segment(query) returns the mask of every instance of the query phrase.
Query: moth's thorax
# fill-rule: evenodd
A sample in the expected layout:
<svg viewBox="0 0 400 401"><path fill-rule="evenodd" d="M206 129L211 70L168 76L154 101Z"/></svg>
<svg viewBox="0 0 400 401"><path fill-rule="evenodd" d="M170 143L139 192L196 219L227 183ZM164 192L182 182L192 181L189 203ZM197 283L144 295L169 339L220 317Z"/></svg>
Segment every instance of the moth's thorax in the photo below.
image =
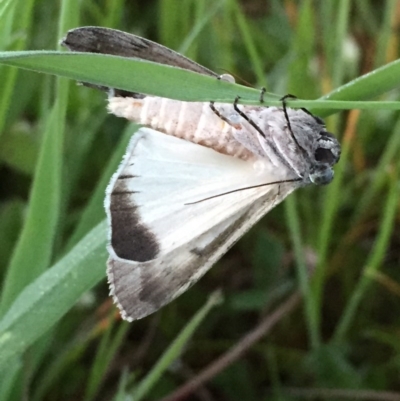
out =
<svg viewBox="0 0 400 401"><path fill-rule="evenodd" d="M188 102L178 101L166 98L148 96L142 99L138 99L127 97L109 97L108 110L115 115L150 127L161 132L199 144L213 149L221 153L240 158L244 160L249 160L258 158L248 149L235 139L234 133L235 128L220 118L212 111L208 102L203 103L197 102ZM228 116L234 112L232 104L215 104L221 113Z"/></svg>
<svg viewBox="0 0 400 401"><path fill-rule="evenodd" d="M261 157L266 157L277 167L284 165L305 184L313 183L318 184L328 184L333 177L332 167L340 158L340 145L334 136L327 132L323 121L302 109L286 109L287 117L282 108L272 107L246 107L246 114L257 126L262 134L256 135L259 141L254 141L252 136L248 136L253 128L243 123L241 129L236 130L235 135L239 142L243 144Z"/></svg>

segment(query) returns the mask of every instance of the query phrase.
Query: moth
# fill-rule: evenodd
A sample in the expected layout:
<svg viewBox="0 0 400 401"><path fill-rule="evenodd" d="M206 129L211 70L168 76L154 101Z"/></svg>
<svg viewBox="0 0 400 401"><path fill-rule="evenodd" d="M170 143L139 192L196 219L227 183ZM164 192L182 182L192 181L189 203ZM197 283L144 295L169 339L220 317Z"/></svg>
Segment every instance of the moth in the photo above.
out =
<svg viewBox="0 0 400 401"><path fill-rule="evenodd" d="M133 135L123 160L108 185L104 203L109 225L109 254L107 273L111 293L124 319L131 321L142 318L154 312L180 295L192 285L247 231L265 214L297 188L313 183L319 185L329 183L333 178L333 165L339 161L340 145L333 135L327 132L323 121L306 110L281 107L243 106L236 101L231 104L185 102L109 89L108 110L115 115L145 125ZM217 74L172 50L143 38L120 31L97 27L84 27L70 30L62 42L69 50L102 53L137 58L170 65L218 78ZM233 81L231 77L221 77Z"/></svg>

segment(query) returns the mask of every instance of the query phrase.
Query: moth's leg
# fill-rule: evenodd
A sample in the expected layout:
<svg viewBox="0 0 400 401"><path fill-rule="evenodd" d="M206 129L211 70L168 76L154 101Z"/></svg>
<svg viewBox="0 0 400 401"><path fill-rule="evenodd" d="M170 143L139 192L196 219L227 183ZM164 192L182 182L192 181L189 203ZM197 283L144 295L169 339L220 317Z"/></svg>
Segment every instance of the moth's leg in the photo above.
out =
<svg viewBox="0 0 400 401"><path fill-rule="evenodd" d="M282 102L289 99L295 100L298 99L295 95L289 94L287 94L281 98L280 101L282 101Z"/></svg>
<svg viewBox="0 0 400 401"><path fill-rule="evenodd" d="M285 117L285 121L286 119L288 129L293 140L297 147L303 152L305 152L305 149L301 147L293 133L289 117L287 111L287 102L286 104L287 99L297 99L294 95L288 94L286 95L280 99L282 103L282 106Z"/></svg>
<svg viewBox="0 0 400 401"><path fill-rule="evenodd" d="M210 101L210 105L209 103L211 109L217 116L228 124L232 126L234 126L234 122L230 120L226 117L221 114L216 108L214 104L214 101ZM217 79L223 81L231 83L235 83L235 79L232 75L228 74L222 74L217 77Z"/></svg>
<svg viewBox="0 0 400 401"><path fill-rule="evenodd" d="M220 119L224 121L228 124L232 126L233 126L232 121L231 121L226 117L219 112L216 108L214 104L214 101L210 101L209 105L211 109Z"/></svg>
<svg viewBox="0 0 400 401"><path fill-rule="evenodd" d="M301 110L310 116L314 118L316 122L323 126L325 126L325 122L319 117L312 114L310 111L303 107ZM296 96L289 94L288 94L279 100L283 101L282 102L288 99L296 100L297 98Z"/></svg>
<svg viewBox="0 0 400 401"><path fill-rule="evenodd" d="M239 109L238 104L240 97L241 96L237 96L233 104L234 108L235 111L243 118L254 128L259 132L261 136L265 138L265 134L264 133L258 125L249 117L242 111Z"/></svg>
<svg viewBox="0 0 400 401"><path fill-rule="evenodd" d="M260 103L264 103L264 95L266 92L266 88L264 87L262 87L260 91L260 94L259 99Z"/></svg>

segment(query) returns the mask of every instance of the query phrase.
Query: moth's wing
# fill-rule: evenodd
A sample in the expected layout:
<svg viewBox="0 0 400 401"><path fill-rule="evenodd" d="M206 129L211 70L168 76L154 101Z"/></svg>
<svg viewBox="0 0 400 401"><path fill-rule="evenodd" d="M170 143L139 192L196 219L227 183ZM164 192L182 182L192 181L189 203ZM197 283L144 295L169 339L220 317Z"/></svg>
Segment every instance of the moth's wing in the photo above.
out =
<svg viewBox="0 0 400 401"><path fill-rule="evenodd" d="M201 74L218 77L218 75L210 70L176 52L164 46L141 37L121 31L107 28L88 26L90 27L82 27L70 30L61 43L71 51L101 53L126 57L132 57L178 67L196 72Z"/></svg>
<svg viewBox="0 0 400 401"><path fill-rule="evenodd" d="M72 51L97 53L115 55L125 57L133 57L141 59L174 66L193 71L201 74L218 77L218 75L197 63L166 47L141 37L118 30L106 28L88 26L70 30L60 43ZM117 96L143 98L141 94L114 89L113 96ZM108 91L109 88L84 82L84 85L98 89Z"/></svg>
<svg viewBox="0 0 400 401"><path fill-rule="evenodd" d="M258 165L218 153L211 149L146 128L141 128L133 137L123 161L107 188L105 204L110 227L108 273L111 292L122 313L123 318L131 321L146 316L177 297L201 277L255 222L296 188L297 183L289 183L255 186L288 178L284 170L278 172L276 168L266 163Z"/></svg>

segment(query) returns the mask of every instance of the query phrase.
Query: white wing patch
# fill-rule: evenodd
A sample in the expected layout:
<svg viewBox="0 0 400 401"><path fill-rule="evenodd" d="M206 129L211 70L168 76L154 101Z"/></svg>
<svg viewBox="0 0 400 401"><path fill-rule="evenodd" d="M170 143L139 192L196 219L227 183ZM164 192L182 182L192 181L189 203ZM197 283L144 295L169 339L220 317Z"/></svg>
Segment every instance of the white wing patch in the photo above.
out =
<svg viewBox="0 0 400 401"><path fill-rule="evenodd" d="M254 163L221 154L211 149L147 128L141 128L133 137L123 161L107 188L105 204L110 228L108 274L111 292L125 319L132 321L146 316L178 296L200 278L253 224L297 187L296 183L265 184L291 179L290 172L284 165L278 169L265 159Z"/></svg>

